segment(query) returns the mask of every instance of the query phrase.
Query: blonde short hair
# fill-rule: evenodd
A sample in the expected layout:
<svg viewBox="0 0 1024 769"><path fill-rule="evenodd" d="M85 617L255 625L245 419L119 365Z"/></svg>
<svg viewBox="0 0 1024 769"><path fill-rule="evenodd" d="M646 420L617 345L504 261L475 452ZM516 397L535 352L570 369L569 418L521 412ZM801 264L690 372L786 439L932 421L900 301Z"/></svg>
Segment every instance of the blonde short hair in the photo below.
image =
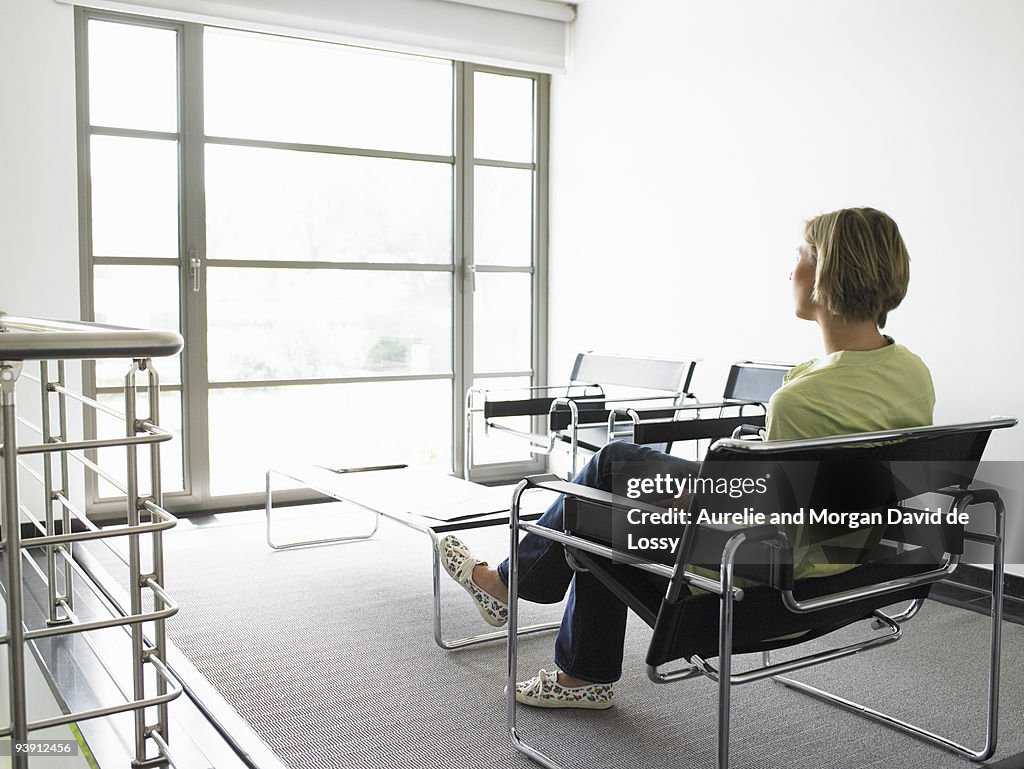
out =
<svg viewBox="0 0 1024 769"><path fill-rule="evenodd" d="M895 222L886 213L870 208L850 208L823 214L808 221L804 229L804 237L816 260L815 283L812 298L830 313L847 321L873 320L880 328L885 326L888 313L899 305L906 294L909 282L909 254Z"/></svg>

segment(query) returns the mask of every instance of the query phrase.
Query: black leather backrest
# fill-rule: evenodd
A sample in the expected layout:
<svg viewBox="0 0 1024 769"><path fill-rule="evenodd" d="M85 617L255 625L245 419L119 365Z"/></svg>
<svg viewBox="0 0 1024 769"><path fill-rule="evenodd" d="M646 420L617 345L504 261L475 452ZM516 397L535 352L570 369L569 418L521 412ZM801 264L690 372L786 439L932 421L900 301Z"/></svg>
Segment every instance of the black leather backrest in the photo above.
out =
<svg viewBox="0 0 1024 769"><path fill-rule="evenodd" d="M716 442L709 450L701 469L701 478L714 481L715 488L747 486L763 481L763 486L737 496L717 492L696 494L690 505L691 516L702 509L712 513L735 513L749 507L768 516L775 512L826 508L835 512L867 511L886 508L897 503L940 488L969 484L973 479L992 428L973 426L895 440L873 445L799 446L787 450L753 452ZM689 563L700 529L689 526L677 554L677 564ZM841 532L822 529L821 537Z"/></svg>
<svg viewBox="0 0 1024 769"><path fill-rule="evenodd" d="M773 393L781 387L785 375L790 367L771 364L761 364L753 362L741 362L733 365L730 369L723 395L723 399L739 399L767 403Z"/></svg>
<svg viewBox="0 0 1024 769"><path fill-rule="evenodd" d="M837 508L837 499L846 510L885 508L901 500L946 487L971 483L992 428L969 424L942 432L905 437L874 445L796 447L755 454L733 446L715 445L707 454L700 476L720 480L766 478L765 493L753 492L736 497L700 493L695 496L689 511L741 510L746 506L766 511L817 507ZM905 599L927 595L927 587L908 589L899 595L864 600L811 615L788 613L776 588L764 585L745 589L745 600L736 604L736 649L753 650L785 645L771 640L795 632L807 632L809 638L870 615L873 609ZM658 614L648 660L652 665L713 649L715 632L702 624L716 625L718 597L711 594L691 596L677 575ZM795 594L824 594L881 581L906 569L924 571L934 567L931 554L918 550L879 562L880 549L868 555L867 562L844 573L824 578L798 580L793 587ZM687 527L677 554L677 565L694 563L692 558L707 549L699 544L699 527ZM750 546L752 563L767 556L756 549L770 550L772 546Z"/></svg>

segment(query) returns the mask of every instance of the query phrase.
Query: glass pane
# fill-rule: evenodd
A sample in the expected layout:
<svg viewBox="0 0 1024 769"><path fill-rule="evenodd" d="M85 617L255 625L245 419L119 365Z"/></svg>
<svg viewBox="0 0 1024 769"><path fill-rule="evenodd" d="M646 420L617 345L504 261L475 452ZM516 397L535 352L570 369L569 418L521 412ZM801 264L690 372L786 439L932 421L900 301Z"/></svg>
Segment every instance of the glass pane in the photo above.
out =
<svg viewBox="0 0 1024 769"><path fill-rule="evenodd" d="M183 490L183 454L181 398L180 392L160 392L159 426L171 432L174 436L171 440L160 444L161 460L161 485L165 493ZM127 450L124 446L98 449L98 465L122 484L126 482ZM97 411L97 437L106 438L125 436L125 422L103 412ZM151 487L150 480L149 447L138 448L138 462L140 493L148 493ZM97 400L123 414L125 410L125 402L123 392L116 394L100 394ZM124 493L100 477L98 481L98 494L101 498L124 497ZM150 416L147 398L144 391L140 391L137 403L137 417L142 418Z"/></svg>
<svg viewBox="0 0 1024 769"><path fill-rule="evenodd" d="M476 72L474 80L474 153L476 158L522 162L533 162L533 102L534 80L527 78Z"/></svg>
<svg viewBox="0 0 1024 769"><path fill-rule="evenodd" d="M474 366L476 372L526 370L531 368L531 330L532 308L531 278L530 274L502 273L477 273L473 300L474 314Z"/></svg>
<svg viewBox="0 0 1024 769"><path fill-rule="evenodd" d="M91 138L91 190L93 255L97 256L178 257L178 146L176 141L99 136Z"/></svg>
<svg viewBox="0 0 1024 769"><path fill-rule="evenodd" d="M210 381L404 374L449 373L452 369L452 282L451 273L378 271L235 268L209 268L208 273L208 348Z"/></svg>
<svg viewBox="0 0 1024 769"><path fill-rule="evenodd" d="M177 34L175 30L91 20L88 29L89 107L91 125L176 132L178 124L177 113Z"/></svg>
<svg viewBox="0 0 1024 769"><path fill-rule="evenodd" d="M474 261L478 264L524 266L532 264L532 250L533 172L528 170L477 166L474 177Z"/></svg>
<svg viewBox="0 0 1024 769"><path fill-rule="evenodd" d="M211 492L215 495L262 491L267 467L309 463L332 467L361 466L402 463L434 467L443 472L450 472L452 435L451 384L449 380L418 381L232 389L212 389L210 395Z"/></svg>
<svg viewBox="0 0 1024 769"><path fill-rule="evenodd" d="M506 462L529 461L535 457L527 450L527 441L496 430L490 430L485 436L482 412L473 415L473 450L472 461L474 466ZM514 378L476 378L473 383L474 388L501 391L488 394L488 400L503 400L526 399L532 397L531 393L524 389L515 389L530 387L530 377L516 377ZM498 421L501 425L523 432L532 432L531 418L526 416L503 418ZM482 401L476 401L474 406L480 405Z"/></svg>
<svg viewBox="0 0 1024 769"><path fill-rule="evenodd" d="M207 135L448 155L452 154L452 65L450 61L375 51L341 45L207 28L204 35L205 123Z"/></svg>
<svg viewBox="0 0 1024 769"><path fill-rule="evenodd" d="M207 253L209 259L259 259L319 261L452 263L452 167L448 164L264 149L207 145L206 196Z"/></svg>
<svg viewBox="0 0 1024 769"><path fill-rule="evenodd" d="M96 322L143 328L180 330L178 268L171 266L149 266L97 265L94 269L94 308ZM98 360L96 364L97 386L123 386L124 377L131 365L129 360ZM180 384L180 354L171 358L154 359L154 365L160 376L160 384Z"/></svg>

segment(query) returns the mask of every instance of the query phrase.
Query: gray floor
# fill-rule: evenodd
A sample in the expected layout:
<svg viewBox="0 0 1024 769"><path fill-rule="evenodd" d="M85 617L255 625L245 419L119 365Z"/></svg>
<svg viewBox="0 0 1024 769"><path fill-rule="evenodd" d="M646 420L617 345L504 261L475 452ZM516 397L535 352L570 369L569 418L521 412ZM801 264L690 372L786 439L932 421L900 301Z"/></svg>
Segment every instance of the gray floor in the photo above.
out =
<svg viewBox="0 0 1024 769"><path fill-rule="evenodd" d="M168 586L183 608L169 624L170 637L289 766L384 768L534 766L511 748L505 733L502 693L506 649L500 643L449 654L436 648L430 634L429 546L426 537L385 521L374 541L276 553L264 544L261 517L243 513L208 526L184 526L167 537ZM631 624L627 642L627 673L616 689L617 707L602 713L522 711L521 734L557 758L582 767L680 767L713 765L715 685L701 679L657 688L646 681L642 661L649 630L638 621ZM805 673L803 678L974 743L982 725L986 617L932 603L907 628L905 640L891 647ZM733 711L733 764L736 768L803 767L970 767L971 763L766 681L735 689ZM1024 627L1007 624L1004 635L1003 702L998 759L1024 751ZM453 620L452 632L474 633L484 629L464 592L446 583L445 609ZM525 639L519 668L524 675L551 664L551 635ZM502 552L506 529L468 533L466 539L486 557ZM528 606L527 620L558 615L558 609ZM314 522L309 511L294 514L297 535ZM338 506L311 507L314 517L337 516Z"/></svg>

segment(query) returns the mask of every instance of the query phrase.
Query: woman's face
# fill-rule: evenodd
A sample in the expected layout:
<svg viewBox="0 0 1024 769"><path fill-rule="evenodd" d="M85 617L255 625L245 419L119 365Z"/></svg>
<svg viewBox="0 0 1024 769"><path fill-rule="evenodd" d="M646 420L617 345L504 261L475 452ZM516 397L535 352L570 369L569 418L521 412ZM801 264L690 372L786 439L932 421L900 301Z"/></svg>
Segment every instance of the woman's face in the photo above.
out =
<svg viewBox="0 0 1024 769"><path fill-rule="evenodd" d="M816 263L810 246L802 245L798 250L796 265L790 275L793 291L795 307L795 313L799 319L815 320L817 305L812 298L815 279Z"/></svg>

